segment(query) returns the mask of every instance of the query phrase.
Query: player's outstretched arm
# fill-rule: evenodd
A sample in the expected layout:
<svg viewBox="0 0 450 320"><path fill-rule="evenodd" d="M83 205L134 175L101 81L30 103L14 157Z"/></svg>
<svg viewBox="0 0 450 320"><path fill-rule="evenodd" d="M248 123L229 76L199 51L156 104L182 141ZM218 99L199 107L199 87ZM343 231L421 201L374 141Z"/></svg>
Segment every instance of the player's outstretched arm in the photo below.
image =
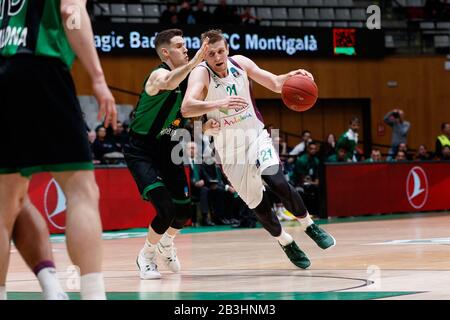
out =
<svg viewBox="0 0 450 320"><path fill-rule="evenodd" d="M233 57L240 66L244 68L250 78L258 83L263 86L272 91L277 93L281 93L282 86L287 79L295 75L302 75L307 76L314 80L312 74L302 69L295 70L288 73L280 75L276 75L266 70L262 69L251 60L244 56L238 55Z"/></svg>
<svg viewBox="0 0 450 320"><path fill-rule="evenodd" d="M209 76L208 72L205 68L199 67L192 71L189 77L187 90L182 103L181 112L183 116L188 118L201 116L209 112L220 108L235 109L244 107L249 104L245 99L239 96L232 96L216 101L204 101L207 95L207 89L209 82Z"/></svg>
<svg viewBox="0 0 450 320"><path fill-rule="evenodd" d="M159 91L164 90L174 90L198 64L202 62L207 51L208 47L209 40L207 38L202 44L201 48L197 52L193 59L186 65L177 68L173 70L169 71L165 69L159 69L154 71L149 78L146 84L145 91L151 96L158 94Z"/></svg>
<svg viewBox="0 0 450 320"><path fill-rule="evenodd" d="M90 20L86 8L86 0L61 0L60 7L61 16L67 38L73 50L78 57L91 78L94 94L99 104L99 120L104 116L104 121L105 127L112 125L115 129L117 122L117 114L114 97L108 88L96 49L94 43L94 37Z"/></svg>

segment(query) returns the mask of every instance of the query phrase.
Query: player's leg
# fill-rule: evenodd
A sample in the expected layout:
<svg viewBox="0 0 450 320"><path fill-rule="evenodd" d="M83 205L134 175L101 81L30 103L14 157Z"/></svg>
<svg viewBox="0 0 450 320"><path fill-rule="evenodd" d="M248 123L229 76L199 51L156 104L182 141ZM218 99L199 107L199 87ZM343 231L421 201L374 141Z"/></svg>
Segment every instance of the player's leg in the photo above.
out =
<svg viewBox="0 0 450 320"><path fill-rule="evenodd" d="M0 254L0 300L6 300L6 279L9 262L10 250L10 241L14 224L19 213L23 207L27 192L29 180L17 174L0 174Z"/></svg>
<svg viewBox="0 0 450 320"><path fill-rule="evenodd" d="M102 229L99 211L99 190L95 180L95 176L93 171L87 170L85 171L53 172L52 175L61 187L67 199L66 240L68 252L72 262L80 268L80 286L82 299L93 300L106 299L102 271Z"/></svg>
<svg viewBox="0 0 450 320"><path fill-rule="evenodd" d="M307 209L300 195L291 184L288 183L283 173L280 165L277 165L266 168L261 175L263 179L268 186L281 200L286 209L292 213L301 224L308 236L316 242L318 246L324 249L334 246L336 242L335 239L324 230L315 224L311 218Z"/></svg>
<svg viewBox="0 0 450 320"><path fill-rule="evenodd" d="M299 267L304 269L310 266L310 262L305 253L300 250L291 235L286 232L282 227L280 222L276 215L272 209L272 204L267 193L264 190L261 178L258 173L258 168L254 165L239 164L237 165L229 165L225 164L223 167L224 172L235 190L250 209L254 209L255 214L258 220L274 239L276 239L292 263Z"/></svg>
<svg viewBox="0 0 450 320"><path fill-rule="evenodd" d="M161 152L160 146L153 146L148 142L135 138L131 137L129 145L125 150L125 158L129 169L135 181L143 199L152 203L156 213L156 215L149 225L147 237L143 246L139 253L136 261L140 272L140 279L160 279L161 275L158 270L156 261L157 255L157 246L161 238L170 226L175 216L175 212L170 193L165 183L161 177L159 157L154 152Z"/></svg>
<svg viewBox="0 0 450 320"><path fill-rule="evenodd" d="M173 207L175 215L169 229L163 235L158 244L158 252L166 265L172 272L179 272L181 268L174 243L174 239L179 232L186 224L190 217L190 210L191 200L188 191L188 187L186 175L183 166L173 164L173 162L168 161L163 169L163 175L172 198Z"/></svg>
<svg viewBox="0 0 450 320"><path fill-rule="evenodd" d="M27 197L25 201L24 206L20 212L15 222L12 237L14 244L24 260L37 277L43 292L44 299L49 300L66 300L69 298L62 288L57 277L51 247L49 240L49 232L46 224L42 216Z"/></svg>

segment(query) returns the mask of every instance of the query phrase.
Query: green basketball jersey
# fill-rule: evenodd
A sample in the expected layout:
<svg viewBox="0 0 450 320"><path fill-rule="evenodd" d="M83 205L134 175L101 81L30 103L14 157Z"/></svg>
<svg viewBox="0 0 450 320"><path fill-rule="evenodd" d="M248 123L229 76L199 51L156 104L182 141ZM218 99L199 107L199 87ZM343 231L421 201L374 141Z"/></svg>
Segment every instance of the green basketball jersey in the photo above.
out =
<svg viewBox="0 0 450 320"><path fill-rule="evenodd" d="M76 56L71 48L66 36L60 11L60 0L0 0L0 56L9 57L19 54L26 54L59 58L70 68ZM74 10L74 20L78 11Z"/></svg>
<svg viewBox="0 0 450 320"><path fill-rule="evenodd" d="M138 102L133 114L132 120L130 124L131 130L138 134L147 136L150 138L159 138L164 135L170 135L178 128L184 126L185 120L181 114L181 105L186 87L186 79L174 90L161 91L157 94L153 96L149 96L145 90L145 84L148 80L148 77L144 83L144 88L141 94ZM170 68L167 64L163 63L154 70L161 68L170 70Z"/></svg>

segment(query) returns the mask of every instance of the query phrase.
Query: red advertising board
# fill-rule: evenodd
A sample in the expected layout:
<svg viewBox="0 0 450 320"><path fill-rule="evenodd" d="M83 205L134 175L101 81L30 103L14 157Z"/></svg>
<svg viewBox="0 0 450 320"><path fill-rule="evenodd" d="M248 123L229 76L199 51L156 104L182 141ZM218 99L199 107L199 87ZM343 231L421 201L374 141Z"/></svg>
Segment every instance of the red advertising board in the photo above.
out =
<svg viewBox="0 0 450 320"><path fill-rule="evenodd" d="M326 165L326 197L327 213L329 217L336 216L355 216L384 213L450 210L450 163L438 162L405 162L403 163L384 163L374 164L370 163Z"/></svg>
<svg viewBox="0 0 450 320"><path fill-rule="evenodd" d="M117 230L131 228L148 227L149 223L155 214L155 210L151 204L142 200L133 178L126 168L95 169L96 180L100 191L100 212L103 226L103 230ZM48 224L51 233L64 233L65 229L66 201L65 197L56 181L51 178L50 174L42 173L33 176L30 184L29 193L31 200L44 217Z"/></svg>

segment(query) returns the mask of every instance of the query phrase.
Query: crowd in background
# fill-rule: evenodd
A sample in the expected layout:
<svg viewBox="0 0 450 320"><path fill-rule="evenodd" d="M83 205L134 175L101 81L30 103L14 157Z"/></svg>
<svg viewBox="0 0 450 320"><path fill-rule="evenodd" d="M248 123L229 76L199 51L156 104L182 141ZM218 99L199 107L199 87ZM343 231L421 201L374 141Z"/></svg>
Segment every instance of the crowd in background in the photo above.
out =
<svg viewBox="0 0 450 320"><path fill-rule="evenodd" d="M313 137L311 131L305 129L301 134L301 141L291 149L284 140L282 135L272 135L273 142L282 164L284 173L291 184L295 186L302 196L309 211L313 214L320 213L320 182L321 172L324 163L352 163L361 162L370 163L383 161L394 162L439 160L444 161L450 161L450 123L446 122L441 124L441 134L437 137L433 151L428 150L425 145L421 144L415 152L409 150L407 144L408 135L411 125L405 118L405 113L399 109L395 109L388 112L384 117L384 123L392 128L392 139L388 153L383 155L379 148L372 148L369 158L365 158L364 154L359 145L360 118L354 117L349 122L348 129L336 138L335 134L329 133L325 141L319 141ZM201 147L193 141L185 142L184 150L188 160L185 165L189 167L191 193L193 202L192 211L192 224L206 226L219 225L231 225L235 227L256 227L256 218L254 214L239 197L222 172L214 157L206 158L200 163L194 161L195 157L199 155L199 148L205 154L213 154L212 150L205 150L211 147L214 138L204 135L194 141L202 141ZM93 130L87 128L88 135L95 164L125 164L123 153L123 148L128 142L128 125L118 122L116 129L106 128L100 125ZM281 221L295 219L286 210L274 194L271 194L273 209ZM185 128L193 134L193 123L189 120ZM273 125L269 125L265 128L272 134Z"/></svg>
<svg viewBox="0 0 450 320"><path fill-rule="evenodd" d="M238 25L259 24L260 20L252 12L252 7L247 6L240 13L237 6L229 6L226 0L219 0L218 5L213 12L210 12L203 1L198 1L193 4L189 1L185 0L179 6L179 11L177 8L177 4L174 3L168 4L167 9L161 13L160 23L169 25L188 24L202 24L206 25L210 24L229 25Z"/></svg>

